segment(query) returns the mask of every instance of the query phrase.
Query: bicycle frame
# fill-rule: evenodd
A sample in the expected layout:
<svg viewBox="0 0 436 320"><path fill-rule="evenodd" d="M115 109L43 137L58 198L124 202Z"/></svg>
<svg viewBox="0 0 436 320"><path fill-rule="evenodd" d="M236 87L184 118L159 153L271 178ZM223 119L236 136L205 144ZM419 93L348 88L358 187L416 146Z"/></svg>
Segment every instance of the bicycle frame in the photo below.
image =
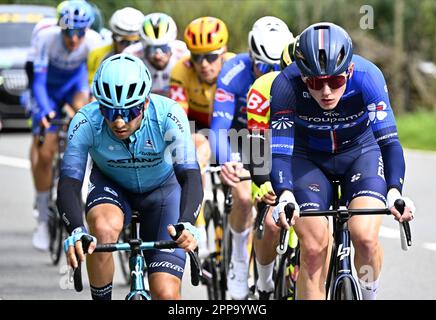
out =
<svg viewBox="0 0 436 320"><path fill-rule="evenodd" d="M139 237L139 213L136 211L132 211L131 232L132 238L126 243L116 243L100 244L96 246L94 252L130 251L129 264L131 280L130 283L130 292L126 295L125 300L151 300L151 296L145 288L144 283L144 272L146 267L146 263L143 254L143 250L160 249L173 249L178 248L177 242L171 240L167 240L147 242L143 242ZM198 285L201 274L200 265L197 254L193 252L189 252L191 271L191 282L194 286ZM79 265L74 271L74 284L76 291L80 292L83 288L81 277L80 260ZM92 240L88 235L81 238L84 252L87 252L89 245Z"/></svg>
<svg viewBox="0 0 436 320"><path fill-rule="evenodd" d="M339 290L344 283L349 282L351 286L351 293L353 300L360 300L361 296L360 287L357 282L352 273L351 250L350 232L348 228L348 220L355 215L391 215L390 210L386 208L382 209L340 209L340 193L339 188L340 186L338 181L332 181L334 197L332 206L333 210L319 211L310 211L300 212L300 217L310 217L333 216L333 236L334 242L332 250L326 284L326 298L329 297L333 300L339 298ZM293 212L293 207L287 205L285 208L286 217L290 222ZM400 200L395 201L395 206L401 214L404 210L404 201ZM409 228L408 222L404 222L404 228ZM410 231L407 237L410 238Z"/></svg>

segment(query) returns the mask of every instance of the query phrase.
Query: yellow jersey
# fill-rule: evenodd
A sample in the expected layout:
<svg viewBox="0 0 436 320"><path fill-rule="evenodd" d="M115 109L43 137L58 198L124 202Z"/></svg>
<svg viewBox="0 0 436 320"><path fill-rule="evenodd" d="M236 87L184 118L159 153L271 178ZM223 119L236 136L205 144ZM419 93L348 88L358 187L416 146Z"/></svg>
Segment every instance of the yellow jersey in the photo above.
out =
<svg viewBox="0 0 436 320"><path fill-rule="evenodd" d="M270 113L270 90L273 82L276 76L281 72L278 71L274 72L270 72L263 75L257 79L255 81L251 87L247 95L247 127L251 130L256 129L263 130L267 129L269 125Z"/></svg>
<svg viewBox="0 0 436 320"><path fill-rule="evenodd" d="M187 113L189 120L193 120L200 128L209 128L213 109L213 103L216 87L216 83L211 85L201 81L197 75L189 56L187 56L178 61L171 72L170 79L170 97L181 105ZM236 55L233 53L228 52L224 54L224 60L225 62Z"/></svg>
<svg viewBox="0 0 436 320"><path fill-rule="evenodd" d="M111 56L115 53L113 43L106 45L93 49L88 55L87 65L88 69L88 78L89 84L92 88L92 81L96 72L102 61Z"/></svg>

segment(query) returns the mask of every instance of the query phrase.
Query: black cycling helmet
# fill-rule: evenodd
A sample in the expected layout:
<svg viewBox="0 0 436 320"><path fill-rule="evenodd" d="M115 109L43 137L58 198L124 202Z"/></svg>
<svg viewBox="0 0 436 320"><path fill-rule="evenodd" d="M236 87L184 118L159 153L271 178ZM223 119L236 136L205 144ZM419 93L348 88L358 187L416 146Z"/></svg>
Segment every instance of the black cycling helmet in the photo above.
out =
<svg viewBox="0 0 436 320"><path fill-rule="evenodd" d="M352 42L347 32L342 28L332 23L322 22L310 26L302 32L295 46L295 60L299 69L304 76L313 76L336 75L340 74L347 70L352 58L353 52Z"/></svg>

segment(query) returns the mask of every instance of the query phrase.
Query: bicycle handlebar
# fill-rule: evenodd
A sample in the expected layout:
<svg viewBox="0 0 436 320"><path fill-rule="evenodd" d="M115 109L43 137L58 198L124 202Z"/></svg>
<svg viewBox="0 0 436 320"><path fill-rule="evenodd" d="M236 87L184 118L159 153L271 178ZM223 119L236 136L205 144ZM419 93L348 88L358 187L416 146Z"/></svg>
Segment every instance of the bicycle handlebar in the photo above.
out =
<svg viewBox="0 0 436 320"><path fill-rule="evenodd" d="M138 243L140 250L161 249L169 249L178 248L177 242L170 240L166 240L146 242L134 241L137 239L133 239L132 244ZM193 286L198 286L202 274L201 269L201 264L198 255L198 247L195 252L188 252L190 258L191 272L191 282ZM126 251L131 251L132 247L131 243L108 243L104 244L98 244L93 252L103 252ZM77 292L81 292L83 290L83 286L81 272L81 262L78 260L78 267L73 272L74 287ZM90 245L92 241L92 237L84 235L81 239L84 252L87 253Z"/></svg>
<svg viewBox="0 0 436 320"><path fill-rule="evenodd" d="M47 121L48 121L51 126L59 126L68 125L71 119L71 118L54 119L50 119L48 115L46 116L45 117ZM40 125L40 130L38 136L38 146L40 147L44 144L45 140L45 137L47 128L43 127L45 126Z"/></svg>
<svg viewBox="0 0 436 320"><path fill-rule="evenodd" d="M390 210L386 208L382 209L339 209L335 210L313 211L308 211L300 212L300 217L308 217L331 216L335 217L337 219L348 219L355 215L387 215L391 214ZM410 226L408 221L403 221L405 222L400 223L400 231L401 245L402 249L406 251L412 244L411 237L411 233ZM282 228L280 235L280 240L279 245L277 251L281 251L286 250L285 243L286 245L286 235L289 231ZM291 220L295 209L292 203L290 203L285 206L285 214L288 224ZM402 199L397 199L394 204L395 208L403 215L405 204Z"/></svg>

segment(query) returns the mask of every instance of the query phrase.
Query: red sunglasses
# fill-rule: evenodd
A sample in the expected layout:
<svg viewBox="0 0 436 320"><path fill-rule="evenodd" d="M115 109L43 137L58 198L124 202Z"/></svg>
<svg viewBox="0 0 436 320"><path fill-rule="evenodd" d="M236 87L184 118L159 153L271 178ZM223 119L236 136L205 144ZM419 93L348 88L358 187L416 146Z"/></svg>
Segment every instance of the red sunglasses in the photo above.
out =
<svg viewBox="0 0 436 320"><path fill-rule="evenodd" d="M348 78L348 76L340 75L333 75L335 76L330 76L310 77L306 78L305 82L308 87L313 90L320 90L324 87L324 83L328 83L326 84L332 89L337 89L343 86L346 82Z"/></svg>

